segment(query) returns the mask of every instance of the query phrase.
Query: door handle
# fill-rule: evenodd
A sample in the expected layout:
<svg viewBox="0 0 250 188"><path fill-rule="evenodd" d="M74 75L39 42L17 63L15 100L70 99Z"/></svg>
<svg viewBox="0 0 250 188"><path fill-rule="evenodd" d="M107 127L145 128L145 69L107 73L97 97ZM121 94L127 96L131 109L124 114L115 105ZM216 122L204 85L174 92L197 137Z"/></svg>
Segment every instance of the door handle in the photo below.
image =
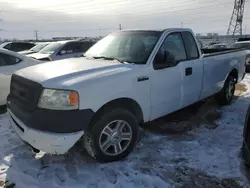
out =
<svg viewBox="0 0 250 188"><path fill-rule="evenodd" d="M189 67L185 69L185 75L187 76L192 75L192 67Z"/></svg>
<svg viewBox="0 0 250 188"><path fill-rule="evenodd" d="M139 82L149 80L149 77L147 76L141 76L143 77L138 77L137 80Z"/></svg>

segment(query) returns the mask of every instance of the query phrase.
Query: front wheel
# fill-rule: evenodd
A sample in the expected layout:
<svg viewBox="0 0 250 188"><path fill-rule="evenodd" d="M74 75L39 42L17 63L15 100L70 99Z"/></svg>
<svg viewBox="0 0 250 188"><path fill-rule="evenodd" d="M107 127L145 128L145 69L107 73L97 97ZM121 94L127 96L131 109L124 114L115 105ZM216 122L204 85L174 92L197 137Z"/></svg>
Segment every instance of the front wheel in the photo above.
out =
<svg viewBox="0 0 250 188"><path fill-rule="evenodd" d="M235 90L235 78L232 76L228 76L228 77L224 85L222 90L217 94L216 94L215 98L218 104L223 105L228 105L232 102Z"/></svg>
<svg viewBox="0 0 250 188"><path fill-rule="evenodd" d="M133 114L128 111L124 109L114 109L109 112L101 116L96 122L93 126L86 134L84 140L85 147L89 155L96 159L97 161L104 162L110 162L119 160L125 157L132 151L136 144L139 130L139 126L136 119Z"/></svg>

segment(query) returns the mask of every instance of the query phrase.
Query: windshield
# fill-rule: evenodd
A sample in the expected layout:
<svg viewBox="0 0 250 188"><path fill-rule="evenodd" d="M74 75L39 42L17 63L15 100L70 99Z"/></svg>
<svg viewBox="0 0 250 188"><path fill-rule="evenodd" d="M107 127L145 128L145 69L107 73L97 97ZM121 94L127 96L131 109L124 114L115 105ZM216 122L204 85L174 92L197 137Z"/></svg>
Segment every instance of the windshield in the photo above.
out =
<svg viewBox="0 0 250 188"><path fill-rule="evenodd" d="M230 46L233 48L244 48L248 50L250 50L250 43L235 43Z"/></svg>
<svg viewBox="0 0 250 188"><path fill-rule="evenodd" d="M124 32L119 32L111 34L105 37L98 42L89 49L84 55L88 58L96 58L101 57L112 58L120 60L121 62L125 62L139 64L146 64L147 60L155 46L162 32L158 31L122 31Z"/></svg>
<svg viewBox="0 0 250 188"><path fill-rule="evenodd" d="M41 50L40 49L39 53L48 54L52 54L59 48L64 44L62 43L57 42L55 43L51 43L45 47Z"/></svg>
<svg viewBox="0 0 250 188"><path fill-rule="evenodd" d="M43 44L38 44L30 49L30 51L37 52L38 52L46 46L49 44L47 43L41 43Z"/></svg>
<svg viewBox="0 0 250 188"><path fill-rule="evenodd" d="M2 48L6 46L6 45L10 43L6 42L8 43L4 42L6 43L2 43L0 46Z"/></svg>

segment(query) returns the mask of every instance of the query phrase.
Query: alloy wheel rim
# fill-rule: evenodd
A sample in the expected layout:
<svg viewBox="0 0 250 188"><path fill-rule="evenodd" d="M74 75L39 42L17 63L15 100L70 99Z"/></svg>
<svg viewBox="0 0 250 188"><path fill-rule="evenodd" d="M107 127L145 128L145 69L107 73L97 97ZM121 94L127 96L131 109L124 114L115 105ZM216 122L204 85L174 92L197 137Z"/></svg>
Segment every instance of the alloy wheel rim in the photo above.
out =
<svg viewBox="0 0 250 188"><path fill-rule="evenodd" d="M122 120L114 120L107 125L105 126L100 135L99 140L99 145L102 152L107 155L115 156L120 154L125 151L128 147L132 139L132 131L131 127L126 121Z"/></svg>
<svg viewBox="0 0 250 188"><path fill-rule="evenodd" d="M232 81L230 81L229 84L227 91L227 99L229 99L229 100L233 97L234 93L234 82Z"/></svg>

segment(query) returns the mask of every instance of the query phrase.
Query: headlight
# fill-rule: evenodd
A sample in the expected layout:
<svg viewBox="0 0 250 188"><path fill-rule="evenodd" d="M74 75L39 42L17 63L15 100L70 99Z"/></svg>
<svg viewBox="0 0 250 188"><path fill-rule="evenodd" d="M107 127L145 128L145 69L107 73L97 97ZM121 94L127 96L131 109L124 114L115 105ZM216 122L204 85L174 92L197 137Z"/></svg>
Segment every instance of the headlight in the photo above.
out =
<svg viewBox="0 0 250 188"><path fill-rule="evenodd" d="M58 90L48 89L44 89L41 95L38 103L38 107L47 109L62 110L74 110L79 108L79 96L77 92L76 91Z"/></svg>

